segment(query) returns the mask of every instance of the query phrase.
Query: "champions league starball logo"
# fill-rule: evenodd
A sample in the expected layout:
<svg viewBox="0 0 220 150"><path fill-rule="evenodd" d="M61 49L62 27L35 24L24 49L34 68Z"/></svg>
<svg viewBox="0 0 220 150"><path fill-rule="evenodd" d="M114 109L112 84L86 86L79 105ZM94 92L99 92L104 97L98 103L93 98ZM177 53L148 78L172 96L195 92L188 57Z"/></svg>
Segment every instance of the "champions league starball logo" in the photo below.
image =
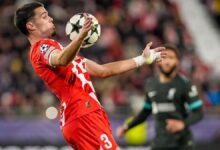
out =
<svg viewBox="0 0 220 150"><path fill-rule="evenodd" d="M46 44L42 44L40 48L40 52L43 53L45 53L49 48L50 47Z"/></svg>

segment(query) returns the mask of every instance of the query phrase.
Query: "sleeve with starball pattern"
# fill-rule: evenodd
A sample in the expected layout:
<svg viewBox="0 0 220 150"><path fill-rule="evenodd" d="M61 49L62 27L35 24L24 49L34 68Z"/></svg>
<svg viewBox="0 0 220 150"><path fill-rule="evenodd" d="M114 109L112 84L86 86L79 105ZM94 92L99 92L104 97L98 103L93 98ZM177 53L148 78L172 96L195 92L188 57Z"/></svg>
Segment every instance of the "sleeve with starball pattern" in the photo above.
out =
<svg viewBox="0 0 220 150"><path fill-rule="evenodd" d="M49 65L51 66L50 59L52 57L50 57L52 53L56 50L57 50L61 51L63 48L57 41L49 39L45 39L47 40L41 40L39 44L38 45L38 49L41 59L44 64Z"/></svg>

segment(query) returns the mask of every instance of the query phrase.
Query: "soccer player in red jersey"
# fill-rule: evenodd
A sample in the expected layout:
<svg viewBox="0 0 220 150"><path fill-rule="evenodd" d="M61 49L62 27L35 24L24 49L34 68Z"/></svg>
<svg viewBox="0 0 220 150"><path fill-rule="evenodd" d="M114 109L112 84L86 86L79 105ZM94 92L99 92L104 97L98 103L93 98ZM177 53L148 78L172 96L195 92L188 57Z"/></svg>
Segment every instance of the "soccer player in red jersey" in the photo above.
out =
<svg viewBox="0 0 220 150"><path fill-rule="evenodd" d="M119 149L112 135L108 119L104 111L97 98L94 88L90 79L90 76L100 77L103 78L119 74L133 69L147 63L152 63L153 60L159 61L165 56L164 47L159 47L154 49L150 49L151 43L148 44L141 55L133 58L101 65L93 61L78 55L79 50L82 43L88 32L92 26L92 19L85 14L84 13L85 22L77 38L70 42L66 47L62 47L57 41L50 39L55 33L55 27L53 23L53 19L49 16L47 11L44 7L42 3L34 2L23 5L15 11L14 22L16 27L25 35L26 35L31 45L30 52L30 60L34 70L44 82L47 86L59 99L61 104L60 115L60 123L62 132L65 139L75 150L115 150Z"/></svg>

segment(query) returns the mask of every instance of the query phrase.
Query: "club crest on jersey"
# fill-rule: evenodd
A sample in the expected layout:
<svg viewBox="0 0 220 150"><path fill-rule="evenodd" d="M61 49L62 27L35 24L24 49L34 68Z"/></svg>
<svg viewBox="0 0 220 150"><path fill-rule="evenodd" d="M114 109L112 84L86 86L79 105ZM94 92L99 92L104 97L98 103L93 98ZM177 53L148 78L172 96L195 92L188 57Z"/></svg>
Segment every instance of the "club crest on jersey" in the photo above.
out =
<svg viewBox="0 0 220 150"><path fill-rule="evenodd" d="M42 44L40 47L40 52L43 53L47 53L45 52L49 49L49 45L45 44Z"/></svg>

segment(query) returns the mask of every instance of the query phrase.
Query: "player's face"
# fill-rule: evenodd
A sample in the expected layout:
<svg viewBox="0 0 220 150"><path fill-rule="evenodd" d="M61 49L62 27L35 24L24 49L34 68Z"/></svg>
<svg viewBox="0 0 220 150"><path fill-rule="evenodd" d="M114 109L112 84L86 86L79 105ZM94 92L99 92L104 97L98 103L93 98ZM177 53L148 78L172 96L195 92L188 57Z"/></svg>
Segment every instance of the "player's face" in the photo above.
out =
<svg viewBox="0 0 220 150"><path fill-rule="evenodd" d="M176 55L175 52L171 51L173 50L165 49L167 50L166 52L166 56L159 65L159 68L160 72L167 76L169 76L174 72L176 71L178 66L179 66L179 60Z"/></svg>
<svg viewBox="0 0 220 150"><path fill-rule="evenodd" d="M32 25L33 23L33 28L32 30L36 31L38 34L44 38L47 38L53 36L55 33L55 25L53 24L53 20L48 14L48 13L44 7L39 7L34 10L35 12L35 16L31 19Z"/></svg>

